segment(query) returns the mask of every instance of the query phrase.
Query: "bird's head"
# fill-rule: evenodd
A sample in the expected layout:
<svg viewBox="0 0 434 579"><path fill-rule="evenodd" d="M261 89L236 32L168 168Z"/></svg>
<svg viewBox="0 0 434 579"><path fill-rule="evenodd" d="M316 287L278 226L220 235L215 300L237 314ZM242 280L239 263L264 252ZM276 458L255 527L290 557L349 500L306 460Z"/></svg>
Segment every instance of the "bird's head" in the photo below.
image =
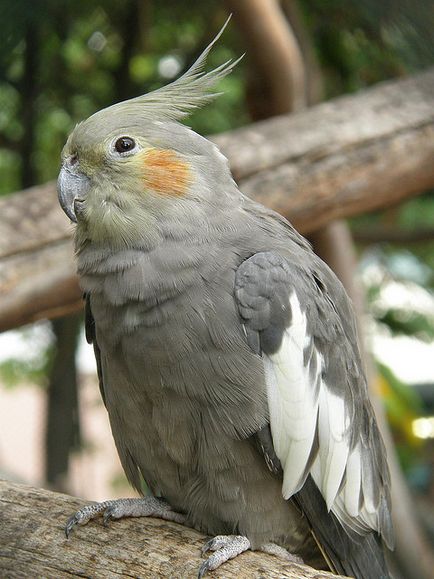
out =
<svg viewBox="0 0 434 579"><path fill-rule="evenodd" d="M207 197L213 174L217 180L229 175L226 161L213 144L178 122L190 112L215 97L211 90L220 79L231 71L236 62L229 61L208 73L203 72L204 63L211 48L225 27L187 72L173 83L153 92L103 109L77 125L69 137L62 153L62 165L58 180L58 192L60 204L69 218L77 224L77 237L81 243L87 240L121 246L150 241L156 233L156 222L177 211L189 211L189 204Z"/></svg>

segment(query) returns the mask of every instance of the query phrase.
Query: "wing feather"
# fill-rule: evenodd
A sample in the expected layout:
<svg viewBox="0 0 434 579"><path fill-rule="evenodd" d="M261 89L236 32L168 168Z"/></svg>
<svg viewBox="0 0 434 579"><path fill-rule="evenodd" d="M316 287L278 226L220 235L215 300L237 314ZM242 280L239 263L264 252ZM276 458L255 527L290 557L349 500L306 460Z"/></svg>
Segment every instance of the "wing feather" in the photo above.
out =
<svg viewBox="0 0 434 579"><path fill-rule="evenodd" d="M292 293L289 302L292 315L291 325L285 332L279 350L274 354L264 356L264 362L270 417L271 430L276 453L281 462L284 473L284 478L282 491L285 498L289 498L301 488L307 476L306 465L312 450L316 430L318 403L318 388L307 387L313 379L314 385L318 381L321 368L319 352L315 352L310 356L308 365L304 365L304 350L308 338L306 328L306 316L302 313L295 293ZM315 366L314 377L310 375L310 364Z"/></svg>
<svg viewBox="0 0 434 579"><path fill-rule="evenodd" d="M389 499L389 478L384 449L368 398L350 306L342 286L323 265L316 264L319 269L309 272L307 266L290 268L284 259L269 251L251 257L242 264L237 272L235 292L240 314L251 343L259 344L263 360L269 410L270 429L275 453L282 466L283 474L282 495L288 500L301 490L310 474L325 501L327 510L332 513L348 532L365 535L373 530L383 534L388 545L392 544ZM328 292L327 285L333 285L333 293ZM251 312L253 296L255 309Z"/></svg>
<svg viewBox="0 0 434 579"><path fill-rule="evenodd" d="M357 445L352 452L348 456L346 472L346 482L343 490L345 510L351 517L359 517L359 510L361 486L361 459L359 446Z"/></svg>
<svg viewBox="0 0 434 579"><path fill-rule="evenodd" d="M320 394L318 423L319 439L320 470L321 474L319 479L315 481L322 492L329 510L331 509L342 482L348 459L350 443L349 422L349 417L345 407L344 400L329 390L325 381Z"/></svg>

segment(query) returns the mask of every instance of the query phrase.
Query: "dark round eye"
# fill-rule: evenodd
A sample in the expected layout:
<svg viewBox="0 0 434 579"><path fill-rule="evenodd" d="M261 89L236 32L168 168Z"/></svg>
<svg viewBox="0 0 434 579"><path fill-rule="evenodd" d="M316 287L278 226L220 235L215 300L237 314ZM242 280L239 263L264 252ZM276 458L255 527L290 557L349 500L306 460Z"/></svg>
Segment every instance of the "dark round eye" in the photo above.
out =
<svg viewBox="0 0 434 579"><path fill-rule="evenodd" d="M136 145L135 140L129 137L120 137L115 143L115 148L118 153L123 153L128 152L134 149Z"/></svg>

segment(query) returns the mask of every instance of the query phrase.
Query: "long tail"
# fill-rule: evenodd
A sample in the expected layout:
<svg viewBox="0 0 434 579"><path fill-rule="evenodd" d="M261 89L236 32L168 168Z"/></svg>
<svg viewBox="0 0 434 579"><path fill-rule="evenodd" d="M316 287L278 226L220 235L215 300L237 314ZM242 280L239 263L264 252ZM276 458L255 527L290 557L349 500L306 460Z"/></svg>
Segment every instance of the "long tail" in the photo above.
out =
<svg viewBox="0 0 434 579"><path fill-rule="evenodd" d="M333 513L327 511L325 501L310 475L303 487L293 498L308 520L314 537L323 555L333 572L360 579L391 579L386 564L381 539L375 532L362 536L347 533Z"/></svg>

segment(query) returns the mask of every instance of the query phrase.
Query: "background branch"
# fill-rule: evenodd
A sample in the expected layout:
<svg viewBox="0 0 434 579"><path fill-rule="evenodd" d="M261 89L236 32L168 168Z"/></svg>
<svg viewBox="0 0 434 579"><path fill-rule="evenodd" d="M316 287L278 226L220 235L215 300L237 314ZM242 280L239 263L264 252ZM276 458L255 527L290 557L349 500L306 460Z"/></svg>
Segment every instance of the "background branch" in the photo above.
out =
<svg viewBox="0 0 434 579"><path fill-rule="evenodd" d="M234 16L237 26L244 37L245 44L248 48L247 53L247 58L252 64L249 71L249 94L248 103L253 119L260 119L272 116L300 110L305 107L305 71L302 57L297 41L290 28L276 0L226 0L226 4Z"/></svg>
<svg viewBox="0 0 434 579"><path fill-rule="evenodd" d="M400 228L382 227L375 227L369 226L364 228L357 228L352 230L353 237L358 243L365 244L387 243L408 245L409 244L415 244L434 240L434 228L428 227L413 230Z"/></svg>
<svg viewBox="0 0 434 579"><path fill-rule="evenodd" d="M229 161L243 192L286 215L300 231L306 234L337 217L345 217L388 206L397 201L424 192L434 184L434 68L412 78L384 83L353 96L339 98L293 115L277 117L213 137ZM45 317L54 317L81 308L81 295L75 275L71 240L72 228L58 206L54 182L0 200L0 290L2 294L0 305L0 331L6 330Z"/></svg>

